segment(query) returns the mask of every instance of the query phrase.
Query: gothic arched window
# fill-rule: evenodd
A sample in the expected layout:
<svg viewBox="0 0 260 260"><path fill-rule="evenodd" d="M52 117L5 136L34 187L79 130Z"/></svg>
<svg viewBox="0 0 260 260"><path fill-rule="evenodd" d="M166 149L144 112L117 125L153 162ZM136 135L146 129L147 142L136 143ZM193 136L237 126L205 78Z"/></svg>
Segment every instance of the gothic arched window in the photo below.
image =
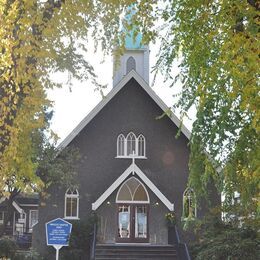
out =
<svg viewBox="0 0 260 260"><path fill-rule="evenodd" d="M126 74L127 74L132 70L136 70L136 63L135 59L131 56L127 59L126 66Z"/></svg>
<svg viewBox="0 0 260 260"><path fill-rule="evenodd" d="M184 219L189 218L195 218L196 216L196 208L195 195L192 189L190 188L188 188L184 191L183 196L183 217Z"/></svg>
<svg viewBox="0 0 260 260"><path fill-rule="evenodd" d="M123 134L120 134L117 139L117 156L124 156L125 154L125 138Z"/></svg>
<svg viewBox="0 0 260 260"><path fill-rule="evenodd" d="M78 219L79 211L79 194L77 189L72 189L70 188L66 191L65 196L65 218L71 218Z"/></svg>
<svg viewBox="0 0 260 260"><path fill-rule="evenodd" d="M145 159L146 157L146 147L145 138L141 133L137 138L136 136L133 132L129 132L126 137L122 134L120 134L117 138L117 157L120 158L132 158L132 157Z"/></svg>
<svg viewBox="0 0 260 260"><path fill-rule="evenodd" d="M147 191L145 187L137 178L133 177L131 177L123 183L119 190L117 194L116 201L118 203L137 203L135 202L149 203L149 196Z"/></svg>
<svg viewBox="0 0 260 260"><path fill-rule="evenodd" d="M141 157L145 156L145 139L143 135L141 135L143 134L139 135L137 139L138 147L138 156L143 156Z"/></svg>
<svg viewBox="0 0 260 260"><path fill-rule="evenodd" d="M126 139L127 147L127 154L125 155L129 156L133 155L137 155L136 150L136 137L134 133L132 132L131 132L127 135Z"/></svg>

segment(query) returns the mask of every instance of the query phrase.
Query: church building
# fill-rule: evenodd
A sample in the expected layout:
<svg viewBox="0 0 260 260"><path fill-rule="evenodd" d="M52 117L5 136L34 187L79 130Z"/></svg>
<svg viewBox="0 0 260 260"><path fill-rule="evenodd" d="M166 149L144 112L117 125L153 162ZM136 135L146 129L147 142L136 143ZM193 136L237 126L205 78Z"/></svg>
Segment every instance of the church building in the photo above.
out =
<svg viewBox="0 0 260 260"><path fill-rule="evenodd" d="M138 34L134 42L130 35L126 39L125 53L121 56L119 66L114 66L113 89L79 124L60 144L60 148L71 146L78 148L82 156L78 174L78 188L68 187L64 189L52 188L48 199L39 205L39 221L33 231L33 244L41 253L46 249L45 232L45 223L56 218L63 218L68 221L73 220L83 220L95 212L99 219L96 238L95 259L142 259L141 255L144 254L146 259L189 259L187 247L184 245L190 240L189 236L182 231L181 222L188 218L202 217L206 210L203 205L197 208L195 204L193 190L187 187L189 172L189 145L190 132L173 113L159 118L168 108L152 89L149 85L149 47L141 45L141 36ZM173 216L177 226L174 241L170 238L169 227L166 220L171 221ZM181 125L180 136L175 137ZM121 256L122 252L126 254Z"/></svg>

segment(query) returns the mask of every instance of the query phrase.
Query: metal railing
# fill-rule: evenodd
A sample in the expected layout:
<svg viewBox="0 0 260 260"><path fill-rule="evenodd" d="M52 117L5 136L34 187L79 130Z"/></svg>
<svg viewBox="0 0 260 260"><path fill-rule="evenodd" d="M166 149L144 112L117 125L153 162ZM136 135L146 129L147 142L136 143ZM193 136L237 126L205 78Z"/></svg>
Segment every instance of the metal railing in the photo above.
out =
<svg viewBox="0 0 260 260"><path fill-rule="evenodd" d="M191 260L191 258L189 254L188 248L186 244L187 243L182 243L180 240L178 231L177 226L174 226L174 234L171 235L175 237L170 238L172 239L170 240L174 243L176 243L177 247L178 254L181 260Z"/></svg>
<svg viewBox="0 0 260 260"><path fill-rule="evenodd" d="M97 229L97 223L94 223L93 228L92 241L90 251L90 260L95 260L96 243Z"/></svg>

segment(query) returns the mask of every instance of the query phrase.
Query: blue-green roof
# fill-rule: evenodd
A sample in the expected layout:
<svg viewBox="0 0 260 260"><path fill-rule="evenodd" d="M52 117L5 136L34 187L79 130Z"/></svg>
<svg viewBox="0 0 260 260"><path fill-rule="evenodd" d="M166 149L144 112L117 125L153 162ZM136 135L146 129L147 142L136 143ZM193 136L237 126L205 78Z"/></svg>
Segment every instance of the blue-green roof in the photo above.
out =
<svg viewBox="0 0 260 260"><path fill-rule="evenodd" d="M141 49L145 47L141 44L142 40L142 36L141 33L138 33L136 37L134 37L134 33L132 30L129 34L131 35L127 35L125 39L125 48L128 49Z"/></svg>
<svg viewBox="0 0 260 260"><path fill-rule="evenodd" d="M142 35L140 32L136 35L134 35L134 29L133 29L130 31L125 33L127 34L125 40L125 48L128 49L143 49L144 47L144 45L142 45ZM132 17L136 12L135 8L134 10L134 5L130 5L127 10L127 14L125 16L126 21L130 24ZM126 28L123 29L126 31Z"/></svg>

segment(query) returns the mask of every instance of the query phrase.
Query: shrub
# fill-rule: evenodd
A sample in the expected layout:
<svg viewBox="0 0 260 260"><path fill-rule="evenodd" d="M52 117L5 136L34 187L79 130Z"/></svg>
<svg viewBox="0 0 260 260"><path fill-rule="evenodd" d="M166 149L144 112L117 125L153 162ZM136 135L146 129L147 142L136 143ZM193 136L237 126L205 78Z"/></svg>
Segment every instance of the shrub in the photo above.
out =
<svg viewBox="0 0 260 260"><path fill-rule="evenodd" d="M70 237L69 246L67 247L63 247L60 251L60 259L63 260L73 260L71 259L84 260L89 259L90 253L90 249L92 238L93 231L93 227L94 223L97 223L97 219L96 215L92 215L90 218L83 220L78 220L70 221L72 224L72 232ZM50 253L53 254L53 251Z"/></svg>
<svg viewBox="0 0 260 260"><path fill-rule="evenodd" d="M75 259L79 260L88 259L87 252L86 252L81 249L64 248L64 249L60 251L60 259L65 260L70 260Z"/></svg>
<svg viewBox="0 0 260 260"><path fill-rule="evenodd" d="M240 226L232 225L232 223L228 223L222 222L220 218L213 217L205 220L202 225L200 230L199 241L197 242L190 248L193 259L198 260L209 260L213 259L220 260L228 259L233 260L242 259L253 260L258 259L259 253L259 240L258 236L257 231L250 228L246 226Z"/></svg>
<svg viewBox="0 0 260 260"><path fill-rule="evenodd" d="M0 239L0 258L8 258L13 259L15 255L17 247L15 241L7 237L3 237L1 238Z"/></svg>
<svg viewBox="0 0 260 260"><path fill-rule="evenodd" d="M38 252L37 252L33 249L29 250L31 251L24 252L20 252L15 255L14 260L41 260L44 258L40 257L40 256Z"/></svg>

